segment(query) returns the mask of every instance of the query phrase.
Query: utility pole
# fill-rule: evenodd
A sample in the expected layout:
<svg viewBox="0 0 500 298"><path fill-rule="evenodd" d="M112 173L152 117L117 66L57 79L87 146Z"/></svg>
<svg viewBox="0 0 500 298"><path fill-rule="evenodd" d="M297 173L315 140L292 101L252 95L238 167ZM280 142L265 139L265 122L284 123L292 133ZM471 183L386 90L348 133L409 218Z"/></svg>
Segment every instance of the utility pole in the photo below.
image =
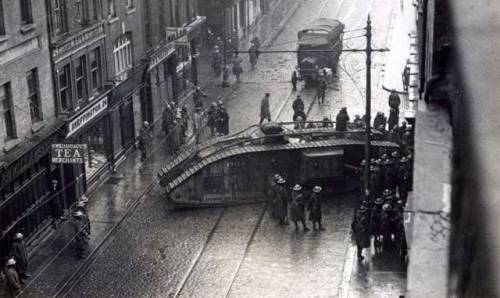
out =
<svg viewBox="0 0 500 298"><path fill-rule="evenodd" d="M223 0L223 78L222 87L226 87L227 85L227 79L224 74L225 69L226 71L227 59L227 51L226 53L227 47L227 41L226 30L227 32L226 23L226 4L227 0Z"/></svg>
<svg viewBox="0 0 500 298"><path fill-rule="evenodd" d="M366 128L365 137L365 166L364 173L365 179L364 184L365 190L365 194L368 199L371 194L369 193L370 185L370 151L371 119L371 56L372 52L371 41L372 36L371 33L371 22L369 14L368 16L366 30L366 93L366 97L365 104L366 102L365 115L365 124Z"/></svg>

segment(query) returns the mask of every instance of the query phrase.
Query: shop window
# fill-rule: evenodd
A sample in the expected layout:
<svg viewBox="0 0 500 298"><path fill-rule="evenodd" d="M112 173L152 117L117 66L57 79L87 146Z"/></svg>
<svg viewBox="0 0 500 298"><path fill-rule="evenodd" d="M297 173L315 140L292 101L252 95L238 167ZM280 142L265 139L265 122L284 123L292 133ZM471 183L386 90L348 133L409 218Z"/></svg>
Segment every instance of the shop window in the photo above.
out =
<svg viewBox="0 0 500 298"><path fill-rule="evenodd" d="M67 29L66 14L65 5L65 1L63 0L53 0L53 21L56 34L66 33Z"/></svg>
<svg viewBox="0 0 500 298"><path fill-rule="evenodd" d="M114 57L114 62L116 77L119 80L125 80L127 77L127 71L132 68L133 64L132 47L131 36L129 32L120 36L115 42L113 51Z"/></svg>
<svg viewBox="0 0 500 298"><path fill-rule="evenodd" d="M33 22L32 11L31 0L20 0L21 17L21 21L23 25L30 24L34 23Z"/></svg>
<svg viewBox="0 0 500 298"><path fill-rule="evenodd" d="M28 72L26 78L27 78L28 94L28 100L30 108L30 112L32 123L38 122L42 120L42 113L40 104L39 87L38 70L35 68Z"/></svg>
<svg viewBox="0 0 500 298"><path fill-rule="evenodd" d="M58 79L59 87L58 85L59 90L58 91L60 103L60 107L62 111L66 111L72 108L71 95L71 84L70 67L69 63L58 69Z"/></svg>
<svg viewBox="0 0 500 298"><path fill-rule="evenodd" d="M101 77L102 77L101 67L101 63L100 48L95 48L97 49L92 50L89 55L90 64L91 84L92 91L95 93L100 89L102 85L102 81Z"/></svg>
<svg viewBox="0 0 500 298"><path fill-rule="evenodd" d="M0 35L5 35L5 24L4 19L3 6L3 2L4 1L0 0Z"/></svg>
<svg viewBox="0 0 500 298"><path fill-rule="evenodd" d="M76 92L77 100L78 104L84 103L87 99L87 84L86 61L86 56L80 56L75 62L75 74Z"/></svg>
<svg viewBox="0 0 500 298"><path fill-rule="evenodd" d="M16 132L15 121L12 101L11 94L11 87L9 82L5 84L0 86L0 98L1 106L3 114L5 128L6 138L7 140L11 139L15 139L17 137Z"/></svg>

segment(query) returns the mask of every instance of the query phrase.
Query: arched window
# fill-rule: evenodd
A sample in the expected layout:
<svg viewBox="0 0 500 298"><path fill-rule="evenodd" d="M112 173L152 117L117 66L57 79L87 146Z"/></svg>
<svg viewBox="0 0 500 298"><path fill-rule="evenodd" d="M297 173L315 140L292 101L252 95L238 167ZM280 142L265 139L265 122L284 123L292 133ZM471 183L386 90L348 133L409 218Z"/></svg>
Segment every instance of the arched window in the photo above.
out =
<svg viewBox="0 0 500 298"><path fill-rule="evenodd" d="M114 57L114 63L116 78L119 80L125 80L127 77L127 71L133 67L133 61L132 44L131 33L126 33L117 38L115 42L113 51Z"/></svg>

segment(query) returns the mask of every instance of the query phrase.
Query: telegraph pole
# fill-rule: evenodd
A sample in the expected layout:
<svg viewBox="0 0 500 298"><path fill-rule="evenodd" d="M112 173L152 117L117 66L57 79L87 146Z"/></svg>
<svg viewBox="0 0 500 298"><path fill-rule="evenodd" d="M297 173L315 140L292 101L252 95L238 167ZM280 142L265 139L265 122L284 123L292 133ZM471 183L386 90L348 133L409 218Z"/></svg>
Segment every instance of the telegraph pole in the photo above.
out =
<svg viewBox="0 0 500 298"><path fill-rule="evenodd" d="M366 93L366 97L365 101L366 105L365 112L365 124L366 128L365 137L365 166L364 173L365 179L364 184L365 190L365 194L367 198L372 194L369 193L370 183L369 184L370 176L370 151L371 119L371 56L372 52L371 41L372 36L371 33L371 22L369 14L368 16L366 30Z"/></svg>
<svg viewBox="0 0 500 298"><path fill-rule="evenodd" d="M226 70L227 58L227 51L226 53L227 47L227 40L226 36L227 32L226 23L226 4L227 0L224 0L223 3L223 68L222 73L223 71L222 77L223 75L222 88L227 87L227 83L226 78L224 74L225 68Z"/></svg>

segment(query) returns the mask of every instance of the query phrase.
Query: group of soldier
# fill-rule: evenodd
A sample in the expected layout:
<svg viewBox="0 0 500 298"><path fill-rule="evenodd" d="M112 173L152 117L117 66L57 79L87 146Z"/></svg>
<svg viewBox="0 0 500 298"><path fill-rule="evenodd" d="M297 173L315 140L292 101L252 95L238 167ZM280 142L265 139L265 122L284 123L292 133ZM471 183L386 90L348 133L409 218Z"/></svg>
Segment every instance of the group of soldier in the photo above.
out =
<svg viewBox="0 0 500 298"><path fill-rule="evenodd" d="M22 288L26 283L26 281L30 276L28 269L29 260L27 250L24 241L24 235L20 232L15 232L12 238L12 244L6 259L5 264L1 273L5 286L4 293L6 297L15 297L20 294ZM86 205L88 201L87 196L83 195L78 201L70 207L71 221L71 226L74 232L75 250L76 254L79 258L83 258L87 257L90 251L89 246L90 235L91 231L89 218L87 214Z"/></svg>
<svg viewBox="0 0 500 298"><path fill-rule="evenodd" d="M210 128L210 137L228 135L229 133L229 115L223 102L219 100L218 102L212 102L210 106L205 110L201 97L208 97L198 87L193 95L195 110L193 117L193 133L195 136L196 142L199 143L204 132L205 123Z"/></svg>
<svg viewBox="0 0 500 298"><path fill-rule="evenodd" d="M287 184L285 179L278 174L276 174L269 178L269 185L271 192L270 202L271 212L271 216L278 221L280 225L288 225L289 221L293 222L296 230L299 230L299 222L301 223L304 231L309 231L306 221L306 210L309 211L309 220L312 222L313 230L324 230L322 223L321 193L323 189L319 186L314 186L309 196L303 190L301 184L296 184L291 188Z"/></svg>
<svg viewBox="0 0 500 298"><path fill-rule="evenodd" d="M185 105L181 107L176 106L176 104L168 102L162 114L162 129L166 136L170 154L175 154L179 152L179 148L183 145L187 136L188 129L190 117L189 117L187 109Z"/></svg>

